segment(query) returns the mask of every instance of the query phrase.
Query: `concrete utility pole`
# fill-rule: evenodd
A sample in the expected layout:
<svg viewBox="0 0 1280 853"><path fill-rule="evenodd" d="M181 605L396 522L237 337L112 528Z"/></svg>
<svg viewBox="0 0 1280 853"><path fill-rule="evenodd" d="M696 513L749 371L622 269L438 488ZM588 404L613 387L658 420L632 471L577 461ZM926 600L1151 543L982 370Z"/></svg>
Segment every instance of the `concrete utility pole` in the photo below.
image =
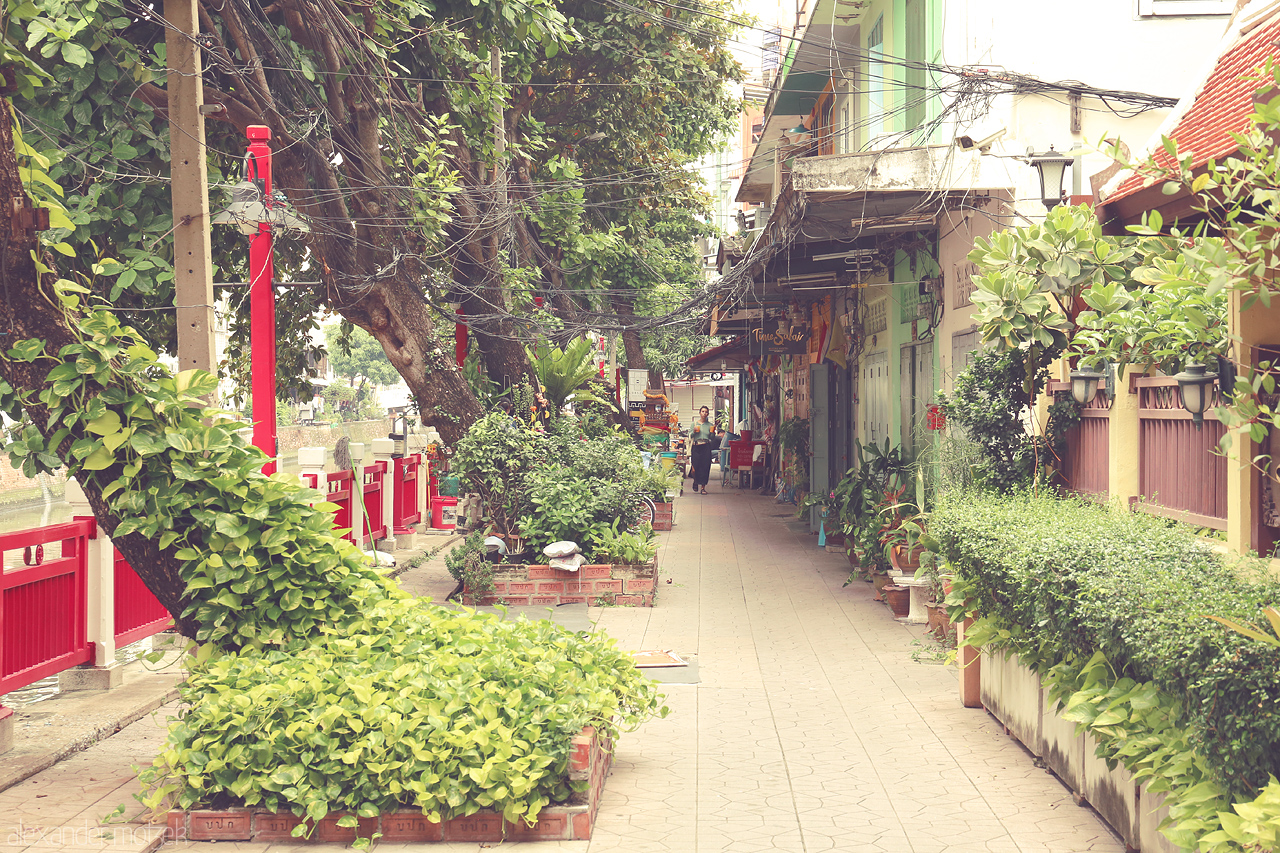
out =
<svg viewBox="0 0 1280 853"><path fill-rule="evenodd" d="M505 123L505 104L506 98L500 94L497 106L497 114L494 126L495 163L494 180L498 186L499 196L499 203L505 205L507 200L506 191L505 153L506 149ZM491 72L500 89L503 74L500 48L496 45L491 48Z"/></svg>
<svg viewBox="0 0 1280 853"><path fill-rule="evenodd" d="M169 25L166 35L167 84L171 148L171 187L175 243L174 256L176 317L179 369L203 369L216 375L216 365L209 209L200 49L197 42L198 20L196 0L164 0L164 15Z"/></svg>

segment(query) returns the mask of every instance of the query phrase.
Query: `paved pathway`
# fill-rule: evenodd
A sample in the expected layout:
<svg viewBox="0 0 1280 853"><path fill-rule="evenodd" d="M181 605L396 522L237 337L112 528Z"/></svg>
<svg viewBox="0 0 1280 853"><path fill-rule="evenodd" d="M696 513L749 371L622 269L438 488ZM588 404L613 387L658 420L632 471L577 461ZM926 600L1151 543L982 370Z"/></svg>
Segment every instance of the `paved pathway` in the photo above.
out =
<svg viewBox="0 0 1280 853"><path fill-rule="evenodd" d="M718 489L706 497L689 494L678 501L676 529L662 538L660 601L655 609L591 608L590 615L626 648L674 650L695 660L697 683L664 685L671 714L622 739L591 842L538 843L536 850L587 853L710 853L721 851L884 851L891 853L1069 853L1124 850L1092 810L1077 807L1055 778L1040 768L985 712L960 707L954 669L913 661L924 646L918 631L896 623L863 582L843 587L848 570L842 555L823 553L786 507L751 492ZM128 769L161 743L156 722L144 721L85 753L0 794L0 816L31 816L41 792L71 804L39 811L44 827L71 825L126 800ZM190 842L163 846L163 851L331 851L338 846ZM11 842L7 850L140 849L122 837L79 845ZM406 579L420 589L451 586L434 560L425 575ZM439 844L427 849L476 852L476 844ZM85 789L85 778L101 779L102 789ZM387 845L380 850L401 850L412 845Z"/></svg>

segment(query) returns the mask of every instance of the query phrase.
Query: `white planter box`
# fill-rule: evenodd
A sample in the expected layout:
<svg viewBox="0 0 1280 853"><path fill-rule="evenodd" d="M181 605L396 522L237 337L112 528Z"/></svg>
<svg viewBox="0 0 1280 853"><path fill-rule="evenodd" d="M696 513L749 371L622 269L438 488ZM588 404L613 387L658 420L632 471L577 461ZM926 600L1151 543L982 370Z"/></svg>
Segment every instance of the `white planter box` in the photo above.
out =
<svg viewBox="0 0 1280 853"><path fill-rule="evenodd" d="M1090 734L1076 735L1074 723L1063 720L1037 675L1014 655L983 651L981 667L981 694L983 705L1030 751L1042 760L1078 797L1084 798L1123 839L1128 848L1146 853L1183 853L1184 849L1175 846L1156 829L1167 815L1162 794L1148 794L1121 764L1109 770L1106 762L1095 755L1097 743Z"/></svg>

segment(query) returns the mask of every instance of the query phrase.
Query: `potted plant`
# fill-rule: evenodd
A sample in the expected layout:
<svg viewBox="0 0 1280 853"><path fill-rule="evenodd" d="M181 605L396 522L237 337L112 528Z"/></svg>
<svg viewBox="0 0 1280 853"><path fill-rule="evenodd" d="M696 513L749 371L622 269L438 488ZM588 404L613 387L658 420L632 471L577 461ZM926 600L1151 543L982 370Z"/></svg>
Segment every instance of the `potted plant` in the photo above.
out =
<svg viewBox="0 0 1280 853"><path fill-rule="evenodd" d="M926 515L915 504L896 501L883 510L881 516L883 520L880 530L880 543L886 556L895 568L906 573L914 573L920 568L922 555L928 550L928 536L926 528Z"/></svg>

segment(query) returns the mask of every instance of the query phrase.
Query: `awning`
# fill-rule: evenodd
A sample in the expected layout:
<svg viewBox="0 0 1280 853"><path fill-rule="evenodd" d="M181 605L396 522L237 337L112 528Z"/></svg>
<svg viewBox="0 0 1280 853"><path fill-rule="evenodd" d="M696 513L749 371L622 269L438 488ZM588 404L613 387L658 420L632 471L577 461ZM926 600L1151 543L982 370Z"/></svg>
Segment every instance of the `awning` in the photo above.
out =
<svg viewBox="0 0 1280 853"><path fill-rule="evenodd" d="M740 335L726 343L706 350L687 359L685 363L690 370L705 370L711 368L718 368L720 361L724 362L726 370L740 370L757 356L749 352L747 335Z"/></svg>

